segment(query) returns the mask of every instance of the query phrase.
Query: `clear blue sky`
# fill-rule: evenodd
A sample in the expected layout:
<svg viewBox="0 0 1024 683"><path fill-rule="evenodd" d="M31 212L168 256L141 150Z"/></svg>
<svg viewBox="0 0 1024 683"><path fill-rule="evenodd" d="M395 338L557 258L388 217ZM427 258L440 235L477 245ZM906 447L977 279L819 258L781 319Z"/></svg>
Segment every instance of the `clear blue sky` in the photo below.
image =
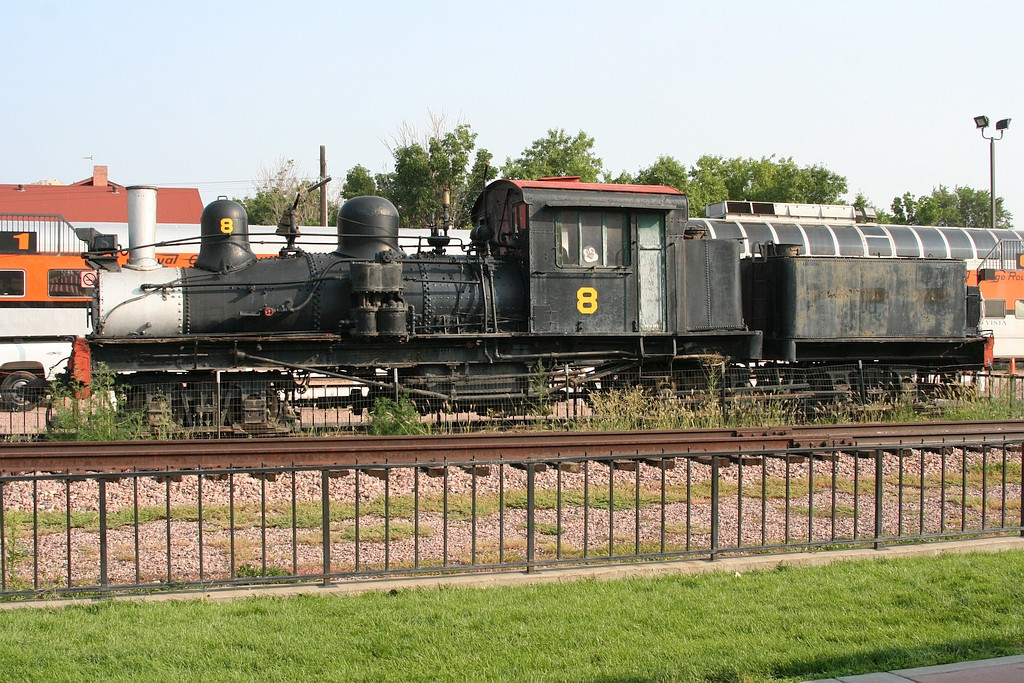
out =
<svg viewBox="0 0 1024 683"><path fill-rule="evenodd" d="M319 146L326 145L330 173L337 179L358 162L376 172L385 170L390 157L386 144L404 123L426 131L430 110L470 125L498 163L518 155L551 127L585 132L597 139L595 151L611 172L638 170L666 153L689 165L703 154L792 156L799 165L821 164L849 178L850 201L859 190L880 207L905 191L926 195L938 184L989 188L989 147L973 125L973 115L1016 118L1004 139L996 144L997 190L1021 227L1024 219L1024 2L874 1L573 2L338 2L172 2L10 2L3 11L1 129L0 182L76 181L89 176L93 164L106 164L116 183L199 187L206 199L247 194L260 169L291 158L310 176L317 175Z"/></svg>

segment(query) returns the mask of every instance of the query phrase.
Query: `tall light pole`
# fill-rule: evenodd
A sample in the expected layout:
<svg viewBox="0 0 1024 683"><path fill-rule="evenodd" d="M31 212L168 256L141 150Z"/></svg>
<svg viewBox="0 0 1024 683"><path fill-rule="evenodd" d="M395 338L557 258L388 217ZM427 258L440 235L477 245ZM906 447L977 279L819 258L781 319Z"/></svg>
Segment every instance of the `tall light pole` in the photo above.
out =
<svg viewBox="0 0 1024 683"><path fill-rule="evenodd" d="M977 128L981 130L982 137L990 141L990 175L991 227L996 229L996 218L995 169L995 140L1001 140L1005 131L1008 127L1011 119L1008 118L997 121L995 127L998 132L998 137L986 135L985 130L989 125L989 118L986 116L975 116L974 121Z"/></svg>

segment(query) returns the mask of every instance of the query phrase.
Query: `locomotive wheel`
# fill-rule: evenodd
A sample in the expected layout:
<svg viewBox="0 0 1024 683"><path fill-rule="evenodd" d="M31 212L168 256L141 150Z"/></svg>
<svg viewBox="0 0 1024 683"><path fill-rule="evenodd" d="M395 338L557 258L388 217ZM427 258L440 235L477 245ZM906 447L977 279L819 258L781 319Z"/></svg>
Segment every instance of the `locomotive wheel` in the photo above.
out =
<svg viewBox="0 0 1024 683"><path fill-rule="evenodd" d="M0 403L5 411L20 411L29 410L40 404L44 394L41 378L34 374L23 370L18 370L6 375L0 385Z"/></svg>

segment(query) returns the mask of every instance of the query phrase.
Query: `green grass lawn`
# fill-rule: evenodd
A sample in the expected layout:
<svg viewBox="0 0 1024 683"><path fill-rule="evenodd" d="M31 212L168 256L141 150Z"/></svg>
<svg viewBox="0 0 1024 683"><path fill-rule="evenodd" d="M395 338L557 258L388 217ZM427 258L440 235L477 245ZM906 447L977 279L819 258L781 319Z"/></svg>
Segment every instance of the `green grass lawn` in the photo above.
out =
<svg viewBox="0 0 1024 683"><path fill-rule="evenodd" d="M839 563L827 567L606 582L586 581L514 588L414 590L388 594L247 599L234 602L101 603L65 608L22 609L0 612L0 676L5 680L106 680L301 681L305 680L723 681L803 680L1024 653L1024 552Z"/></svg>

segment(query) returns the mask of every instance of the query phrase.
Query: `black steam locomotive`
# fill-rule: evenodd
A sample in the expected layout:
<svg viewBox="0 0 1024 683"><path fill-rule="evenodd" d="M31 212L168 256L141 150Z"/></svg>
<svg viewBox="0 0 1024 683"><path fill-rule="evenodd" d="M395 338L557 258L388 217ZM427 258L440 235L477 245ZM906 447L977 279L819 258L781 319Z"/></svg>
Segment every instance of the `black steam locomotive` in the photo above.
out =
<svg viewBox="0 0 1024 683"><path fill-rule="evenodd" d="M728 365L733 383L766 385L783 368L889 362L923 368L980 367L986 344L978 331L978 293L966 285L964 261L941 259L809 257L783 245L761 245L755 258L742 258L738 241L712 238L688 225L687 197L670 187L594 184L563 178L537 181L499 180L489 184L474 204L469 239L457 245L440 229L414 250L400 247L397 209L384 198L366 196L344 202L337 217L337 248L325 254L295 248L292 236L278 256L259 259L249 246L247 216L238 203L218 199L201 214L201 249L193 268L163 268L134 246L127 266L119 267L104 236L94 234L87 260L100 270L92 314L94 332L86 339L93 366L102 363L131 387L134 404L188 425L239 424L254 431L288 423L292 413L285 397L297 380L310 375L337 378L362 388L349 394L354 405L402 391L427 410L450 404L466 409L531 398L552 388L538 386L537 377L556 368L574 392L642 376L679 392L694 369L710 362ZM829 389L850 384L850 378L837 372ZM145 245L148 233L142 227L131 233Z"/></svg>

